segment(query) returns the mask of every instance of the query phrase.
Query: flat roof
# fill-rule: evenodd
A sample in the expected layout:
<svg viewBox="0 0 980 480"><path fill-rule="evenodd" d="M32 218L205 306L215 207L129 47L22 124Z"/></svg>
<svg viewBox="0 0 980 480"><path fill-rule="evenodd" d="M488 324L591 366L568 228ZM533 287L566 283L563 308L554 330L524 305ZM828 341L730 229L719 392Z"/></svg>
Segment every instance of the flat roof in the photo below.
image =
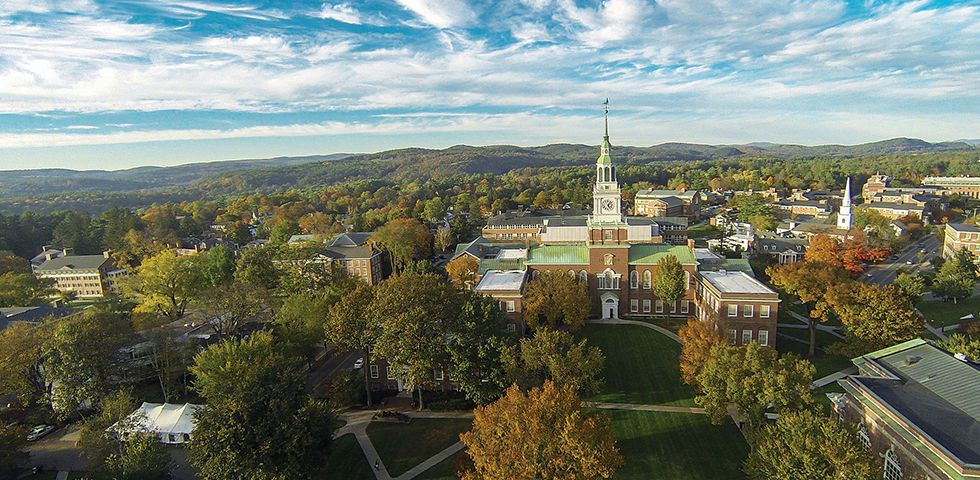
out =
<svg viewBox="0 0 980 480"><path fill-rule="evenodd" d="M956 223L951 223L946 225L953 230L959 232L980 233L980 227L974 224Z"/></svg>
<svg viewBox="0 0 980 480"><path fill-rule="evenodd" d="M743 271L729 271L704 271L700 274L721 293L746 294L775 294L777 293Z"/></svg>
<svg viewBox="0 0 980 480"><path fill-rule="evenodd" d="M478 284L475 288L476 291L519 291L523 288L526 278L526 272L514 270L505 271L495 270L489 270L483 276Z"/></svg>
<svg viewBox="0 0 980 480"><path fill-rule="evenodd" d="M528 250L523 248L502 248L498 253L496 257L499 260L518 260L527 258L527 254Z"/></svg>

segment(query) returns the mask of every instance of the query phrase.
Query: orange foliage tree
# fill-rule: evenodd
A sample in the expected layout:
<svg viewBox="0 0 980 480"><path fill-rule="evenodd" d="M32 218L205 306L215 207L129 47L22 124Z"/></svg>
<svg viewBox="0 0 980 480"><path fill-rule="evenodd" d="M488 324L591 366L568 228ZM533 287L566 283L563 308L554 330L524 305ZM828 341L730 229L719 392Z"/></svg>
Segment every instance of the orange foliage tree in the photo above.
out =
<svg viewBox="0 0 980 480"><path fill-rule="evenodd" d="M721 325L716 326L713 322L701 321L693 318L688 320L687 325L681 328L678 333L683 344L680 359L680 370L682 379L686 384L698 387L697 377L706 361L712 348L716 345L727 343L720 332L725 330Z"/></svg>

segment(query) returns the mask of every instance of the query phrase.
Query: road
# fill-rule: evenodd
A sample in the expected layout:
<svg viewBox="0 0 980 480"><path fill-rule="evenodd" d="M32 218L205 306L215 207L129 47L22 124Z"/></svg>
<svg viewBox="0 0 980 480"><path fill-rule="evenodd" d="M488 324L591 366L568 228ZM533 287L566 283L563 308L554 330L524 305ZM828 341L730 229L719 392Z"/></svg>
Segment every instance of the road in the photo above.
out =
<svg viewBox="0 0 980 480"><path fill-rule="evenodd" d="M928 259L940 254L941 244L935 236L930 235L925 238L908 246L897 254L897 259L888 259L883 263L870 266L863 279L866 282L880 285L889 284L896 278L899 268L913 269L921 265L928 265ZM921 249L927 250L921 259L917 256ZM912 261L913 265L908 265L907 261Z"/></svg>
<svg viewBox="0 0 980 480"><path fill-rule="evenodd" d="M328 360L311 372L308 378L308 387L314 389L324 384L331 378L344 371L352 369L354 361L362 356L359 352L346 352L338 354L332 351L326 354L331 355Z"/></svg>

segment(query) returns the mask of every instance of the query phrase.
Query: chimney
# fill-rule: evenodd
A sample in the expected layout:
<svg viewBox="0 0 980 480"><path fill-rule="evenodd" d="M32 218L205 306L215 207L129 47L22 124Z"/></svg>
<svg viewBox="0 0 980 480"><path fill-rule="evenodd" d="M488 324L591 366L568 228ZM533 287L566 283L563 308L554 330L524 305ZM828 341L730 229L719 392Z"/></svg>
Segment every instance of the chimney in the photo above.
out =
<svg viewBox="0 0 980 480"><path fill-rule="evenodd" d="M64 248L62 251L64 256L68 256L73 255L74 251L73 248Z"/></svg>
<svg viewBox="0 0 980 480"><path fill-rule="evenodd" d="M104 258L109 259L111 255L111 252L108 250L107 250L103 252L103 254Z"/></svg>
<svg viewBox="0 0 980 480"><path fill-rule="evenodd" d="M688 239L687 241L687 245L689 249L693 251L695 247L695 240L693 239Z"/></svg>
<svg viewBox="0 0 980 480"><path fill-rule="evenodd" d="M50 253L46 253L45 255L45 259L48 261L52 260L52 254Z"/></svg>
<svg viewBox="0 0 980 480"><path fill-rule="evenodd" d="M913 365L919 362L922 358L921 356L914 355L910 355L906 357L906 365L909 366Z"/></svg>

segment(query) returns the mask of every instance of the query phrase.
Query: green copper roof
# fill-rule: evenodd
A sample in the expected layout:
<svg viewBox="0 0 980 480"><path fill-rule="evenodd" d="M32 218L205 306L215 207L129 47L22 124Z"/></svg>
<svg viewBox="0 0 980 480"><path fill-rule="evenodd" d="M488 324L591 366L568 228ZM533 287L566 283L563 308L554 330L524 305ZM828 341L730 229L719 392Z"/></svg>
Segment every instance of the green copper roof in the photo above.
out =
<svg viewBox="0 0 980 480"><path fill-rule="evenodd" d="M545 245L533 247L529 250L527 259L524 263L528 265L585 265L589 264L589 252L588 247L584 246Z"/></svg>
<svg viewBox="0 0 980 480"><path fill-rule="evenodd" d="M658 263L659 259L671 255L675 256L681 264L689 265L693 265L697 263L692 251L687 246L678 246L662 244L653 244L649 245L632 245L629 250L629 263L639 265L654 265Z"/></svg>
<svg viewBox="0 0 980 480"><path fill-rule="evenodd" d="M609 154L611 147L608 135L604 137L603 143L601 147L600 155L597 159L596 164L605 166L608 165L612 165L612 160L610 154Z"/></svg>

